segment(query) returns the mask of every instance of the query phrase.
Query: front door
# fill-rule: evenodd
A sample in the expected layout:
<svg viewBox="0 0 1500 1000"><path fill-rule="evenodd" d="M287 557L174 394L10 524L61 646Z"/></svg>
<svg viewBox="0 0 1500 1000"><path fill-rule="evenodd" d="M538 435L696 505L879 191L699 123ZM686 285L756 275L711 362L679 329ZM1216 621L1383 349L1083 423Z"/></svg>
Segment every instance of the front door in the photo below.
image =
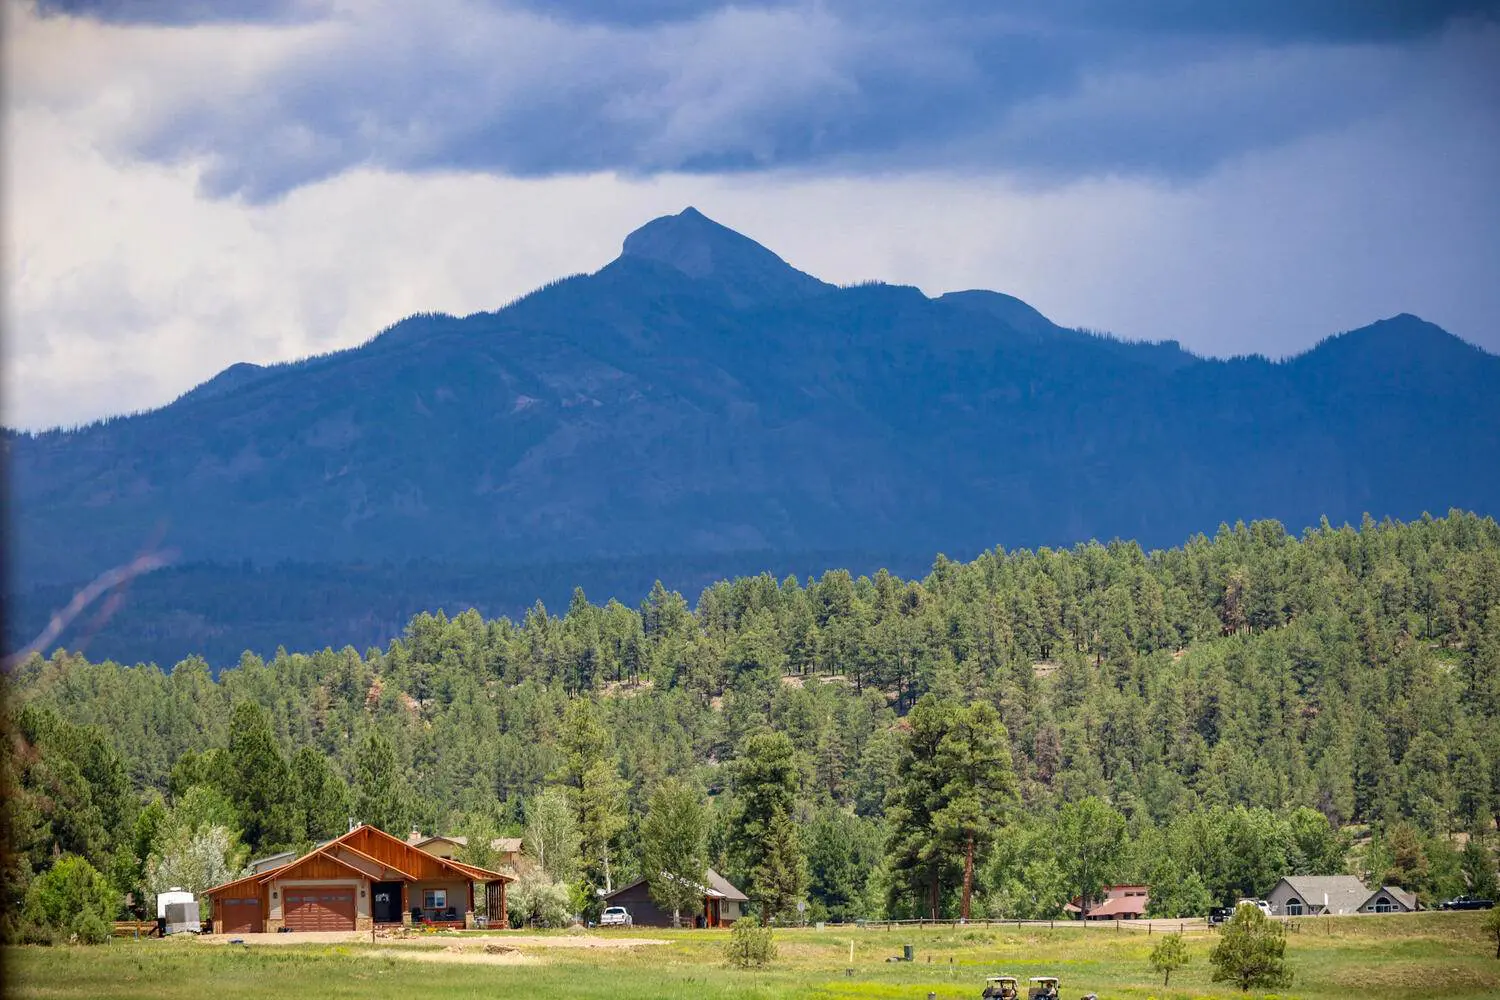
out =
<svg viewBox="0 0 1500 1000"><path fill-rule="evenodd" d="M392 882L375 882L372 886L372 916L375 924L388 923L402 923L402 883L398 881Z"/></svg>

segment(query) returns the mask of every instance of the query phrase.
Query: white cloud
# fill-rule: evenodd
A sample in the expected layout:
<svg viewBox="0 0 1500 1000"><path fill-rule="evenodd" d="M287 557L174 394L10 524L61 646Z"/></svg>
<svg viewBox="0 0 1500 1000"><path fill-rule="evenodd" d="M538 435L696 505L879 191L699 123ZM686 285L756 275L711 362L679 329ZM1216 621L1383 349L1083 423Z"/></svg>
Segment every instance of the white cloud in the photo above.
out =
<svg viewBox="0 0 1500 1000"><path fill-rule="evenodd" d="M837 176L781 170L733 175L579 176L523 180L460 172L404 174L369 168L350 170L262 205L208 197L200 189L203 157L167 166L122 153L137 121L181 110L170 97L221 67L215 86L239 92L341 23L275 28L138 28L69 21L16 21L7 6L8 117L4 200L5 423L34 428L162 404L235 361L271 362L352 345L410 312L433 309L459 314L495 307L556 276L601 267L634 226L689 204L766 244L798 267L835 282L875 277L918 285L930 293L982 286L1018 294L1060 322L1104 328L1140 338L1175 338L1206 353L1295 352L1325 335L1403 310L1419 313L1476 342L1500 349L1500 209L1491 189L1500 158L1492 106L1473 99L1495 85L1482 57L1499 49L1496 30L1445 36L1397 96L1354 123L1278 147L1239 155L1190 184L1112 176L1037 185L965 169ZM682 111L677 128L754 104L754 93L726 92ZM810 62L793 58L788 73L815 72ZM678 83L686 87L703 70L686 67Z"/></svg>

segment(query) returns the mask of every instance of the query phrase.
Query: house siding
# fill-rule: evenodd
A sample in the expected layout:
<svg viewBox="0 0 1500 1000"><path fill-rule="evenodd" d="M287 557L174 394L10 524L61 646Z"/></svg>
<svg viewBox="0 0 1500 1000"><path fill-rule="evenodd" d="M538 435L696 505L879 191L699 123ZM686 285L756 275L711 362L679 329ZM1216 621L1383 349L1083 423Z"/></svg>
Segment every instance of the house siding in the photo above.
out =
<svg viewBox="0 0 1500 1000"><path fill-rule="evenodd" d="M605 901L608 906L624 906L630 914L634 925L641 926L668 927L672 926L672 913L661 908L650 895L648 884L643 882L616 892ZM682 918L684 926L692 926L693 919L691 915L684 913Z"/></svg>
<svg viewBox="0 0 1500 1000"><path fill-rule="evenodd" d="M1404 912L1412 912L1412 908L1403 900L1388 890L1383 888L1375 892L1371 896L1359 910L1363 913Z"/></svg>
<svg viewBox="0 0 1500 1000"><path fill-rule="evenodd" d="M425 890L444 890L447 894L447 907L454 909L456 919L462 920L470 927L474 926L473 912L469 902L470 883L460 879L444 878L446 879L426 879L409 883L407 890L407 903L408 911L422 907Z"/></svg>
<svg viewBox="0 0 1500 1000"><path fill-rule="evenodd" d="M1296 900L1303 916L1314 913L1321 909L1322 904L1321 899L1315 901L1304 899L1283 879L1266 897L1266 901L1271 907L1274 914L1291 915L1289 908L1292 901Z"/></svg>

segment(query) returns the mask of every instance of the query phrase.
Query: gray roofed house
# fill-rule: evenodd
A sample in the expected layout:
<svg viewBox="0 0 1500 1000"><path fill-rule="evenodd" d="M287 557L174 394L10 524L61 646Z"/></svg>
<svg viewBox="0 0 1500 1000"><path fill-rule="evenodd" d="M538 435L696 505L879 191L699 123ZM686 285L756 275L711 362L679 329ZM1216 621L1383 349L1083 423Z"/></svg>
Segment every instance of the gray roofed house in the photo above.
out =
<svg viewBox="0 0 1500 1000"><path fill-rule="evenodd" d="M1371 913L1414 912L1419 907L1413 894L1402 888L1390 886L1383 886L1370 894L1369 898L1360 906L1360 912Z"/></svg>
<svg viewBox="0 0 1500 1000"><path fill-rule="evenodd" d="M1353 875L1328 876L1289 876L1280 880L1266 898L1274 914L1285 916L1328 915L1368 913L1411 912L1417 910L1417 902L1412 894L1398 887L1382 886L1372 891Z"/></svg>
<svg viewBox="0 0 1500 1000"><path fill-rule="evenodd" d="M716 894L723 899L742 903L748 901L748 897L739 890L718 873L711 868L706 871L707 891L706 895L712 896Z"/></svg>
<svg viewBox="0 0 1500 1000"><path fill-rule="evenodd" d="M1308 915L1331 915L1356 913L1371 896L1371 892L1357 877L1350 875L1332 875L1328 876L1291 876L1281 879L1266 897L1274 914L1291 916Z"/></svg>

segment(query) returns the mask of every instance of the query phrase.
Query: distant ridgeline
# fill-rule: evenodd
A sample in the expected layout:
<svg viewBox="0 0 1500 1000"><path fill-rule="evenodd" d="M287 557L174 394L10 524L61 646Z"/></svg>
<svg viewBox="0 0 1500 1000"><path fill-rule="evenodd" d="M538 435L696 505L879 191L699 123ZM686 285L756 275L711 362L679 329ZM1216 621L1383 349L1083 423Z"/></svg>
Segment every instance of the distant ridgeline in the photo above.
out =
<svg viewBox="0 0 1500 1000"><path fill-rule="evenodd" d="M717 577L765 571L803 576L831 567L920 572L935 551L971 556L993 546L1065 545L1084 538L1133 538L1152 549L1241 518L1274 518L1291 527L1459 508L1490 515L1500 510L1500 359L1410 314L1329 338L1296 358L1202 359L1171 342L1135 343L1059 326L1019 299L991 291L961 291L930 297L911 287L872 283L840 288L797 270L766 248L690 210L651 222L626 238L621 256L596 272L557 281L490 313L411 315L358 347L285 365L235 365L164 407L66 431L4 434L12 508L9 649L24 643L88 581L156 545L179 554L178 568L135 580L123 595L87 613L60 641L94 655L167 663L197 651L218 665L245 650L385 644L415 611L440 607L517 614L537 598L562 602L575 583L597 598L637 599L656 577L690 593Z"/></svg>
<svg viewBox="0 0 1500 1000"><path fill-rule="evenodd" d="M137 790L171 790L199 754L231 744L231 714L245 701L261 705L283 755L310 747L353 787L361 781L355 755L377 733L395 749L393 822L444 831L482 812L498 825L519 824L525 802L563 769L569 703L591 701L601 744L625 781L625 808L638 811L662 775L686 775L733 802L732 763L748 735L765 727L788 734L798 756L798 800L807 820L849 825L851 843L883 843L887 789L897 786L904 716L924 693L957 705L986 703L999 711L1020 792L1017 834L995 848L983 889L997 901L1026 881L1021 872L1050 849L1040 820L1061 804L1096 795L1129 820L1129 843L1116 872L1121 880L1168 878L1155 867L1176 849L1212 897L1263 891L1285 872L1344 864L1349 843L1327 832L1354 822L1426 838L1422 893L1462 889L1457 849L1437 835L1470 829L1484 845L1500 808L1500 527L1491 519L1454 511L1444 518L1312 529L1299 538L1264 520L1148 554L1133 542L987 554L964 564L940 557L921 581L834 571L805 583L763 575L712 583L693 606L658 584L640 606L590 604L579 591L561 618L537 605L519 620L418 614L389 648L245 657L215 679L203 661L189 657L169 672L57 655L27 661L10 681L14 705L52 710L69 723L99 726ZM1249 861L1232 845L1215 861L1193 853L1211 818L1264 841ZM624 831L615 864L628 872L638 845ZM1361 855L1367 865L1397 864L1379 853ZM733 857L713 860L718 871L735 872Z"/></svg>

